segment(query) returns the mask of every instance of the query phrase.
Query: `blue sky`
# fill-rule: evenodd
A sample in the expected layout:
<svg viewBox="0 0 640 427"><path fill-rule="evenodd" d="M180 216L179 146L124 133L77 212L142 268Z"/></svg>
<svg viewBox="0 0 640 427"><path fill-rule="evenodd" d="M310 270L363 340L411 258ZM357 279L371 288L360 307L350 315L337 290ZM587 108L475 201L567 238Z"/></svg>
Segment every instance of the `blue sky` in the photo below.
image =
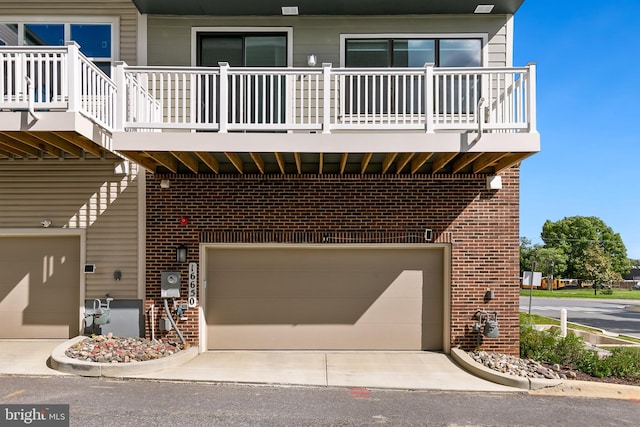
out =
<svg viewBox="0 0 640 427"><path fill-rule="evenodd" d="M599 217L621 236L630 258L640 258L640 199L638 192L640 175L640 0L593 0L569 1L547 0L526 0L514 17L514 66L537 62L537 109L538 127L541 137L541 152L525 160L521 168L521 212L520 235L540 244L541 227L547 219L554 221L575 215Z"/></svg>

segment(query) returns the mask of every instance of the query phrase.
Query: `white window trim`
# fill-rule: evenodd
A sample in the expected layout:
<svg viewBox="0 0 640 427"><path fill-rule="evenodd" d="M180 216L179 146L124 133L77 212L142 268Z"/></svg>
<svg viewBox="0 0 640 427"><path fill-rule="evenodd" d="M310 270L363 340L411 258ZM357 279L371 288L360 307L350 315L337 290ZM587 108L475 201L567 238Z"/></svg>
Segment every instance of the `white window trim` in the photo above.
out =
<svg viewBox="0 0 640 427"><path fill-rule="evenodd" d="M482 57L482 62L481 66L485 67L488 63L489 57L487 46L488 46L488 33L361 33L356 34L340 34L340 68L345 67L346 57L346 39L369 39L373 38L388 39L476 39L482 39L481 53Z"/></svg>
<svg viewBox="0 0 640 427"><path fill-rule="evenodd" d="M108 61L112 63L119 60L120 56L120 45L119 41L120 27L120 17L88 16L12 16L9 15L0 17L0 23L7 24L18 24L18 46L23 46L24 38L19 36L24 33L24 24L56 24L65 26L65 42L70 41L70 24L110 24L112 29L111 34L112 57L108 58L98 57L89 59L99 62L106 62Z"/></svg>
<svg viewBox="0 0 640 427"><path fill-rule="evenodd" d="M293 61L293 27L192 27L191 32L191 66L196 66L197 62L197 37L199 33L266 33L273 32L275 33L287 33L287 66L288 68L292 67Z"/></svg>

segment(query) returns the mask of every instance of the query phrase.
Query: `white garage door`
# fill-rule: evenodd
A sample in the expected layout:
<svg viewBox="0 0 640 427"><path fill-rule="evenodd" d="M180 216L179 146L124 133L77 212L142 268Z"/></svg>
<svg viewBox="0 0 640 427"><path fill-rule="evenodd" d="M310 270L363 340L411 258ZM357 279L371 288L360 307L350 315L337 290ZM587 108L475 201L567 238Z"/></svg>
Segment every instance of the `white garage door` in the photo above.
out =
<svg viewBox="0 0 640 427"><path fill-rule="evenodd" d="M207 324L208 349L297 349L390 350L441 350L443 345L443 248L359 247L298 247L209 247L206 253L206 267L205 316Z"/></svg>
<svg viewBox="0 0 640 427"><path fill-rule="evenodd" d="M79 331L80 277L80 236L27 237L23 236L0 236L0 296L0 338L69 338L78 335Z"/></svg>

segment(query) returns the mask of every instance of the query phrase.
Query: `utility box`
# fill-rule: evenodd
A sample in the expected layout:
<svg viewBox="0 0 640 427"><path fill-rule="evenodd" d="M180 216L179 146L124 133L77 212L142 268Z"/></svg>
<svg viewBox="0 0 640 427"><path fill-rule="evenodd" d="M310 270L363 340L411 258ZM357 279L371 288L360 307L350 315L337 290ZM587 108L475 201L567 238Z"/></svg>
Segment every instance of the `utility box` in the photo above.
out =
<svg viewBox="0 0 640 427"><path fill-rule="evenodd" d="M161 272L161 298L180 298L180 272Z"/></svg>
<svg viewBox="0 0 640 427"><path fill-rule="evenodd" d="M85 316L84 323L84 334L87 335L95 334L100 335L111 333L115 336L126 337L145 337L145 331L144 300L138 299L114 299L110 304L110 318L108 324L93 324L94 316ZM86 299L84 305L85 309L85 313L91 313L94 307L95 299Z"/></svg>
<svg viewBox="0 0 640 427"><path fill-rule="evenodd" d="M159 321L159 330L163 332L167 332L172 330L172 326L170 320L167 318L160 318Z"/></svg>

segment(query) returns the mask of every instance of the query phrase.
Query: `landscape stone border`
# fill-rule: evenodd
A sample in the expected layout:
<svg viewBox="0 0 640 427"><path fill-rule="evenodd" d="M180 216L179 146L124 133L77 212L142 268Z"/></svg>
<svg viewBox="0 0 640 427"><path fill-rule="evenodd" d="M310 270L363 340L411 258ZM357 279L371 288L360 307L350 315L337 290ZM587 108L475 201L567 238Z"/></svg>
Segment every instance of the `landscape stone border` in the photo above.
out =
<svg viewBox="0 0 640 427"><path fill-rule="evenodd" d="M536 390L546 388L555 387L563 384L566 381L559 379L544 379L523 377L501 373L487 367L477 362L471 358L467 352L457 348L451 348L451 357L462 367L474 375L487 380L493 382L507 386L528 390Z"/></svg>
<svg viewBox="0 0 640 427"><path fill-rule="evenodd" d="M105 363L85 361L72 358L66 355L66 350L87 338L86 336L78 336L57 346L52 352L50 360L51 368L62 372L81 376L94 377L112 377L119 378L131 376L148 374L153 372L178 366L194 358L198 355L198 351L197 347L189 347L179 351L169 356L147 361L132 362L124 363Z"/></svg>

